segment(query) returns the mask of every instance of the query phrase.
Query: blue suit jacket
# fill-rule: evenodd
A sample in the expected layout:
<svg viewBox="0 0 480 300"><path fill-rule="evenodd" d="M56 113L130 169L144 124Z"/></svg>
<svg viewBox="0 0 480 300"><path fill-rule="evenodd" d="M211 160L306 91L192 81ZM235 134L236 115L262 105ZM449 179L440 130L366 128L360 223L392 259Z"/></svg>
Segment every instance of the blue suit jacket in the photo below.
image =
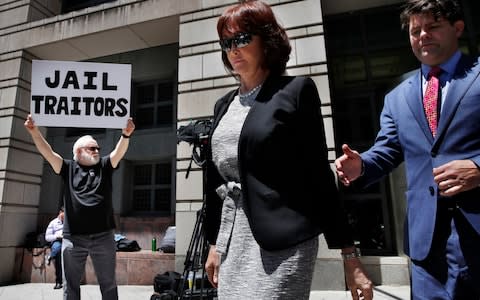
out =
<svg viewBox="0 0 480 300"><path fill-rule="evenodd" d="M365 167L364 179L366 184L370 184L388 173L403 161L405 162L407 185L406 197L408 202L405 229L405 251L412 259L421 260L426 257L430 249L435 226L437 210L441 201L449 201L459 206L461 211L476 231L480 233L480 187L449 198L439 196L438 187L433 178L432 169L453 160L471 159L480 167L480 65L478 60L462 55L450 84L439 120L436 138L431 135L423 109L420 70L387 94L381 116L381 129L372 148L361 154Z"/></svg>

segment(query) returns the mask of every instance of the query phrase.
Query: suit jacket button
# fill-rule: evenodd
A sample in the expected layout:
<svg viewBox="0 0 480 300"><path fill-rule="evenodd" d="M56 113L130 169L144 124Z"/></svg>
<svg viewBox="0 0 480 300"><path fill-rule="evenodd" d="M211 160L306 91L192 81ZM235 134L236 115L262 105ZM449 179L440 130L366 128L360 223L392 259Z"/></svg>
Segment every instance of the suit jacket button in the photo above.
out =
<svg viewBox="0 0 480 300"><path fill-rule="evenodd" d="M434 197L435 190L432 186L429 187L429 191L432 197L433 195Z"/></svg>
<svg viewBox="0 0 480 300"><path fill-rule="evenodd" d="M435 158L437 155L437 153L433 151L431 153L431 157Z"/></svg>

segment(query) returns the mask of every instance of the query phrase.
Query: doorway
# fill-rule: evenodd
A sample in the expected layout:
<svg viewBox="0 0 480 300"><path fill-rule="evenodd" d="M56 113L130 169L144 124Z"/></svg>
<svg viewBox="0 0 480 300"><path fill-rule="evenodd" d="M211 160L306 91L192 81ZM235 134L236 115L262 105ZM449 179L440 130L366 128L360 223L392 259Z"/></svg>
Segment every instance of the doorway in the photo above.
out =
<svg viewBox="0 0 480 300"><path fill-rule="evenodd" d="M400 30L399 18L400 8L396 6L388 6L329 16L325 16L325 33L332 104L337 157L342 154L341 147L346 142L351 148L361 152L367 150L373 144L379 128L379 117L383 106L384 96L392 87L400 76L418 67L416 59L411 52L406 33ZM354 238L357 245L365 255L398 255L398 248L396 236L396 225L404 220L395 219L399 214L393 211L391 190L397 191L396 182L388 177L364 189L353 186L346 188L339 184L340 194L348 214L349 221L354 229ZM404 219L401 212L399 218Z"/></svg>

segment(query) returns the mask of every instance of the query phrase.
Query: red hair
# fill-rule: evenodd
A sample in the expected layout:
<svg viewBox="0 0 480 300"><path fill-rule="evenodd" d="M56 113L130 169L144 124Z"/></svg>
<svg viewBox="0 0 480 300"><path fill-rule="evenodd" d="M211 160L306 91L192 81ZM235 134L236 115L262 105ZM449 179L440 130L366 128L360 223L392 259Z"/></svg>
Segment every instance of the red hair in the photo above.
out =
<svg viewBox="0 0 480 300"><path fill-rule="evenodd" d="M273 12L270 6L261 1L255 0L247 0L235 5L227 8L220 17L217 23L217 32L220 39L222 39L225 32L234 33L234 30L260 36L264 50L264 67L269 70L274 75L279 75L284 74L291 50L289 40L284 28L279 25ZM227 57L226 52L222 52L222 60L226 68L232 73L233 69Z"/></svg>

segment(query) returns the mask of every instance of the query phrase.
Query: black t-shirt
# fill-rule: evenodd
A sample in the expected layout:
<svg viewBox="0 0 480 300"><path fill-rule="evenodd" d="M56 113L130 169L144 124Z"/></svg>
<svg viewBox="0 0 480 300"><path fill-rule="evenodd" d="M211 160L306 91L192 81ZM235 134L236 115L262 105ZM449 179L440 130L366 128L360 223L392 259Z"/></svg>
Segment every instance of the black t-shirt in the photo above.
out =
<svg viewBox="0 0 480 300"><path fill-rule="evenodd" d="M115 223L113 215L112 198L112 179L113 169L109 155L101 158L98 164L91 166L83 166L72 160L68 160L64 159L60 174L65 184L64 203L65 212L64 229L64 235L67 236L71 234L92 234L106 231L115 228Z"/></svg>

